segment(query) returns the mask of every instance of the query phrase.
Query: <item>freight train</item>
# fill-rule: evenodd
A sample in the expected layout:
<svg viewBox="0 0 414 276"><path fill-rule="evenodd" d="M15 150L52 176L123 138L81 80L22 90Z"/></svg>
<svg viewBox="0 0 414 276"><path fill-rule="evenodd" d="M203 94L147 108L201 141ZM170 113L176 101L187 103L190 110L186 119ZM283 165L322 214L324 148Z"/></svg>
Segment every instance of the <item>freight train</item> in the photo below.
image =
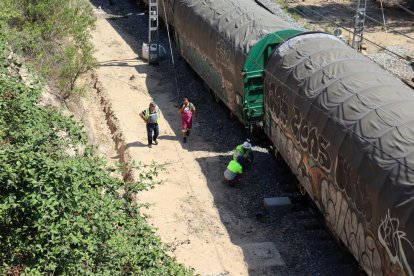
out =
<svg viewBox="0 0 414 276"><path fill-rule="evenodd" d="M160 16L174 28L176 45L182 56L212 90L246 126L260 125L296 176L300 183L324 215L328 226L339 240L343 242L369 275L413 275L414 263L414 92L396 78L334 36L320 32L308 32L293 27L292 24L262 8L252 0L158 0Z"/></svg>

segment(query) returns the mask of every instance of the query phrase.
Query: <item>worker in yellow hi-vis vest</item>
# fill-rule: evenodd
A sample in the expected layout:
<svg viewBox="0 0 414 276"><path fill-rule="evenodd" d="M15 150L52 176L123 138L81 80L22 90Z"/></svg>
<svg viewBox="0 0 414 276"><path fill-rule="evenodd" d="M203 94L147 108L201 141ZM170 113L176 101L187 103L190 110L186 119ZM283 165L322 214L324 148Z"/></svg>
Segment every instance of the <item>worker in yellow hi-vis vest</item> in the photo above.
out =
<svg viewBox="0 0 414 276"><path fill-rule="evenodd" d="M234 185L241 180L242 172L243 169L241 163L239 162L243 159L240 157L239 156L236 160L232 159L224 172L224 178L228 181L230 185Z"/></svg>
<svg viewBox="0 0 414 276"><path fill-rule="evenodd" d="M152 144L153 144L157 145L158 143L159 128L158 123L160 116L160 111L157 105L153 102L151 102L148 108L144 110L139 114L142 119L146 122L146 126L148 138L148 147L152 148Z"/></svg>

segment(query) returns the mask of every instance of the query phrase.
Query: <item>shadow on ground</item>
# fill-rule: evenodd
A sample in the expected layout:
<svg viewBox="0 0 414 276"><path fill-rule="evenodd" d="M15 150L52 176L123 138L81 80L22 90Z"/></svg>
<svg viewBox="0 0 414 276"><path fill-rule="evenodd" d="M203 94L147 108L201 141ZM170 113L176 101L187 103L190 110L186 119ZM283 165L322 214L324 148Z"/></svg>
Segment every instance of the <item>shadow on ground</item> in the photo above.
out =
<svg viewBox="0 0 414 276"><path fill-rule="evenodd" d="M267 153L263 147L267 140L257 136L253 142L256 146L254 166L244 174L242 182L233 189L222 182L223 171L230 158L227 153L248 136L246 129L237 121L231 119L228 109L222 103L217 103L199 78L177 53L173 46L176 63L175 70L169 59L162 61L158 67L143 65L136 66L137 73L147 73L146 85L149 93L162 110L168 111L164 116L175 132L175 136L160 135L160 140L165 139L173 140L181 138L179 117L176 110L182 97L187 97L197 106L198 114L192 135L196 135L198 139L209 145L208 150L223 153L220 156L196 159L207 179L207 184L213 196L222 222L226 227L232 242L242 248L251 275L356 275L360 273L357 266L346 252L338 247L316 216L309 211L309 205L301 199L294 204L294 212L283 214L267 214L262 207L264 197L287 196L299 199L299 193L295 185L296 181L284 163ZM106 12L108 21L136 53L140 54L142 43L147 41L147 29L148 19L145 9L133 1L123 0L115 0L113 6L106 0L91 0L92 5ZM287 265L281 266L271 263L264 265L270 258L266 255L269 249L260 255L253 245L264 246L275 244ZM158 82L174 83L177 77L178 88L173 86L166 91L158 91ZM110 60L100 65L104 66L130 66L121 60ZM168 41L165 29L160 29L160 43L168 49ZM139 142L132 142L126 147L139 147L144 146ZM183 147L189 151L196 150L190 142ZM310 223L317 225L313 230L306 226ZM126 81L133 76L124 76ZM262 268L256 265L262 262ZM263 258L257 260L258 256Z"/></svg>

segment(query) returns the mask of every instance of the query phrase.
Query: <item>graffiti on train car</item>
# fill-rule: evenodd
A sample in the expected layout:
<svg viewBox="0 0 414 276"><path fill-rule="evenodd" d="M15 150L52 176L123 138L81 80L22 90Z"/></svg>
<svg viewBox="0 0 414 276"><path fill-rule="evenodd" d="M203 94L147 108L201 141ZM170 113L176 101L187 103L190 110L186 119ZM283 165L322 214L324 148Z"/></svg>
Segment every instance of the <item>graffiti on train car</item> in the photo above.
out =
<svg viewBox="0 0 414 276"><path fill-rule="evenodd" d="M303 119L299 108L294 106L294 114L291 121L291 128L292 132L295 137L297 142L301 145L302 149L306 151L311 155L313 159L317 161L321 167L325 169L328 172L330 172L332 163L328 151L329 143L318 131L316 127L312 127L308 121L304 117Z"/></svg>
<svg viewBox="0 0 414 276"><path fill-rule="evenodd" d="M179 37L181 54L197 73L204 81L214 92L229 108L232 111L242 120L242 115L236 112L237 110L236 97L236 93L232 82L225 78L217 66L217 64L211 64L208 59L200 55L200 50L195 47L189 40L181 36Z"/></svg>
<svg viewBox="0 0 414 276"><path fill-rule="evenodd" d="M299 108L297 107L293 107L293 116L290 120L290 127L297 143L301 145L302 149L306 151L311 155L313 159L317 161L322 168L329 172L331 171L332 162L328 151L329 143L318 131L316 127L312 127L307 120L303 118ZM271 82L268 86L269 96L268 104L273 118L285 127L287 127L289 110L288 111L287 95L283 91L282 87L275 88L275 84Z"/></svg>
<svg viewBox="0 0 414 276"><path fill-rule="evenodd" d="M282 93L282 87L278 87L278 89L277 90L274 83L265 83L268 85L267 90L268 92L269 90L268 106L274 119L284 126L288 125L287 124L288 118L288 110L287 97L285 93Z"/></svg>
<svg viewBox="0 0 414 276"><path fill-rule="evenodd" d="M216 62L221 65L233 75L234 75L234 65L233 67L234 60L233 53L234 55L234 50L232 50L232 46L228 41L227 39L223 38L222 38L217 41L216 46Z"/></svg>
<svg viewBox="0 0 414 276"><path fill-rule="evenodd" d="M405 233L398 228L398 220L385 216L377 234L367 230L372 222L372 207L366 190L367 184L363 183L357 171L341 155L333 156L336 151L330 148L329 140L322 136L319 130L308 122L300 111L299 107L288 105L288 96L280 89L276 89L274 84L265 83L267 87L268 96L265 102L266 114L271 118L270 123L266 131L305 189L318 207L325 215L328 225L359 261L369 275L380 275L384 274L395 275L412 275L411 270L405 256L403 244L408 248L414 250L413 246L408 240L404 239Z"/></svg>
<svg viewBox="0 0 414 276"><path fill-rule="evenodd" d="M412 243L406 238L406 233L399 229L400 223L398 219L391 217L389 209L384 219L382 219L381 223L378 229L378 237L381 244L385 249L393 266L396 267L392 270L397 270L399 268L404 268L405 272L409 275L413 275L413 272L407 260L406 253L404 248L409 249L411 252L414 251L414 247Z"/></svg>
<svg viewBox="0 0 414 276"><path fill-rule="evenodd" d="M345 245L349 248L351 252L359 261L369 275L381 275L384 262L381 257L380 251L375 233L365 231L366 220L362 220L353 207L353 202L346 197L329 178L322 180L320 184L321 194L321 203L323 212L326 214L327 222L329 226L339 237Z"/></svg>
<svg viewBox="0 0 414 276"><path fill-rule="evenodd" d="M210 87L214 91L220 96L224 94L223 89L223 85L221 80L221 76L217 72L207 61L207 60L202 57L197 50L191 47L188 40L183 37L179 37L180 44L180 48L182 52L181 54L198 74Z"/></svg>
<svg viewBox="0 0 414 276"><path fill-rule="evenodd" d="M372 222L368 219L361 219L360 212L355 210L353 203L339 190L337 185L326 179L321 182L322 206L325 211L328 224L351 251L351 252L360 262L369 275L413 275L412 271L406 257L406 249L414 252L414 247L410 241L406 238L406 233L399 228L399 219L391 217L389 210L381 222L376 233L364 231L366 225Z"/></svg>
<svg viewBox="0 0 414 276"><path fill-rule="evenodd" d="M369 201L368 194L366 190L367 185L361 181L360 177L358 173L346 160L342 155L338 155L336 164L335 177L335 181L337 185L339 190L345 194L349 200L351 202L355 203L355 206L359 214L365 217L368 222L371 221L372 215L372 206Z"/></svg>
<svg viewBox="0 0 414 276"><path fill-rule="evenodd" d="M355 203L340 190L331 176L316 163L308 152L303 150L297 141L293 133L289 132L289 128L281 128L276 122L272 121L272 136L281 154L295 173L297 177L320 210L324 213L327 220L327 224L338 236L346 246L350 248L351 252L360 262L369 275L381 275L384 262L381 257L378 241L374 233L366 232L364 226L367 220L359 221L360 217L354 209Z"/></svg>

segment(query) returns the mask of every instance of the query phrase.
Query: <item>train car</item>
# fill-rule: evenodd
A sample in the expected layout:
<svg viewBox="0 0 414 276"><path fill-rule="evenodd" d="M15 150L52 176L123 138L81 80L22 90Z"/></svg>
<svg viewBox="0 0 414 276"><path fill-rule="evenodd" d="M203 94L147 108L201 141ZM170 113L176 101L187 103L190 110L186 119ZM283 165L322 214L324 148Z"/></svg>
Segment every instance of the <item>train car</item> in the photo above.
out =
<svg viewBox="0 0 414 276"><path fill-rule="evenodd" d="M251 0L212 1L208 0L174 0L174 24L176 41L179 51L184 58L214 92L244 124L252 126L261 122L263 111L263 69L266 61L276 45L288 38L300 34L302 30L293 29L289 24L259 6Z"/></svg>
<svg viewBox="0 0 414 276"><path fill-rule="evenodd" d="M265 131L297 177L304 188L323 213L329 226L336 235L348 248L369 275L413 275L414 265L414 93L398 79L335 37L327 34L316 33L301 35L288 40L276 48L266 65L264 106L265 114Z"/></svg>
<svg viewBox="0 0 414 276"><path fill-rule="evenodd" d="M369 275L413 275L414 262L414 92L397 79L335 37L324 33L309 33L298 29L249 0L165 0L174 16L168 22L174 26L177 46L181 54L204 81L246 126L262 124L265 132L297 177L300 183L321 211L333 233L344 243Z"/></svg>

